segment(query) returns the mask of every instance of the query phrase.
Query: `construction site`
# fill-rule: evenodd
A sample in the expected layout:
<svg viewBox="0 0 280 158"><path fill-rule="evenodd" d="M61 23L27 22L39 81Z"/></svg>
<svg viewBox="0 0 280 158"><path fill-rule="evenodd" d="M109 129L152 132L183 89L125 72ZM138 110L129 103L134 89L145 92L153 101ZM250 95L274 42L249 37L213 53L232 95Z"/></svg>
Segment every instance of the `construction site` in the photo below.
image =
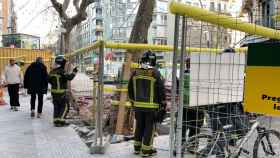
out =
<svg viewBox="0 0 280 158"><path fill-rule="evenodd" d="M104 0L84 3L90 3L86 13L88 17L77 25L72 24L77 16L68 17L61 21L64 28L58 41L59 50L48 50L0 47L0 69L1 75L0 100L0 132L3 136L0 140L0 158L115 158L151 157L158 158L280 158L280 109L279 98L280 62L277 54L280 49L280 35L279 26L280 14L278 9L279 1L263 1L245 0L241 1L229 0L170 1L160 0L147 1L143 0ZM41 57L48 73L49 80L56 67L57 56L66 60L65 74L74 74L73 79L67 83L67 104L70 109L66 118L67 126L59 127L55 126L53 84L49 81L48 91L44 96L44 110L41 118L30 118L30 98L24 84L20 83L19 94L20 107L18 112L10 110L11 98L8 88L6 70L12 58L20 68L22 77L37 58ZM158 71L164 87L160 91L148 92L151 98L161 93L164 98L164 108L157 108L156 112L164 110L163 120L154 123L150 144L156 154L144 155L144 139L140 143L141 153L136 152L136 138L139 121L137 121L137 102L130 97L136 95L137 82L133 80L133 74L139 70L146 70L143 66L142 57L147 51L156 54L156 63L151 67ZM53 8L61 15L66 4L66 10L69 3L52 2ZM74 0L73 4L77 12L84 7L83 0L78 8ZM144 84L139 86L147 90L150 85ZM57 90L62 87L57 78ZM133 83L133 89L133 93L130 88Z"/></svg>

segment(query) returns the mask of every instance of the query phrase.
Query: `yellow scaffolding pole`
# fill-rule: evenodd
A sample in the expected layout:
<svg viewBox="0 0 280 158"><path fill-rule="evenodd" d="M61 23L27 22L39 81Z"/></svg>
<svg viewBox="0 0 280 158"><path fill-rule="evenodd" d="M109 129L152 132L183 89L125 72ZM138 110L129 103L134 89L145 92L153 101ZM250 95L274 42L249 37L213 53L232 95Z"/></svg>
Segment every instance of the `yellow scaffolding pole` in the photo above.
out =
<svg viewBox="0 0 280 158"><path fill-rule="evenodd" d="M90 46L79 49L71 53L67 53L65 56L65 57L69 57L74 56L80 54L82 54L89 51L96 49L101 45L102 41L97 41L91 45Z"/></svg>
<svg viewBox="0 0 280 158"><path fill-rule="evenodd" d="M171 13L189 17L193 18L193 19L202 21L210 23L216 25L223 26L223 27L248 33L253 35L257 35L273 39L280 39L280 31L258 25L253 24L239 20L239 19L224 15L209 11L201 8L180 3L173 1L170 5L170 9Z"/></svg>
<svg viewBox="0 0 280 158"><path fill-rule="evenodd" d="M173 46L169 45L155 45L151 44L133 43L121 43L109 42L105 42L105 48L120 49L135 49L144 50L142 49L157 51L164 51L168 53L173 51ZM219 53L223 51L223 49L213 48L200 48L190 47L186 47L186 49L188 52L195 53L205 52L209 53ZM234 50L237 52L242 53L246 52L246 48L238 48Z"/></svg>
<svg viewBox="0 0 280 158"><path fill-rule="evenodd" d="M173 46L169 45L156 45L152 44L132 43L119 43L102 41L98 41L87 47L83 48L77 50L72 53L66 55L66 57L69 57L84 53L95 49L99 47L102 42L104 42L104 46L105 48L118 49L123 49L150 50L157 52L158 51L169 53L173 51ZM215 48L200 48L190 47L186 47L186 51L190 52L191 53L199 53L203 52L208 53L219 53L223 51L223 49ZM245 53L247 50L247 48L236 48L235 51L239 53Z"/></svg>

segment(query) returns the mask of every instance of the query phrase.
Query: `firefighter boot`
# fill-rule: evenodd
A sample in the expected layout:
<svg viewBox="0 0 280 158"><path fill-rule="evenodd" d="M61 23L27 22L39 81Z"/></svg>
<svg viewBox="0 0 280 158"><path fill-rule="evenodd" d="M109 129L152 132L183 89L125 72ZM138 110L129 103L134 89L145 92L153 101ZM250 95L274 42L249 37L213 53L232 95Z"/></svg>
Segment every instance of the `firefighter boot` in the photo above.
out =
<svg viewBox="0 0 280 158"><path fill-rule="evenodd" d="M142 148L141 155L143 157L149 157L153 156L157 154L157 150L153 148L154 149L147 150L143 150Z"/></svg>

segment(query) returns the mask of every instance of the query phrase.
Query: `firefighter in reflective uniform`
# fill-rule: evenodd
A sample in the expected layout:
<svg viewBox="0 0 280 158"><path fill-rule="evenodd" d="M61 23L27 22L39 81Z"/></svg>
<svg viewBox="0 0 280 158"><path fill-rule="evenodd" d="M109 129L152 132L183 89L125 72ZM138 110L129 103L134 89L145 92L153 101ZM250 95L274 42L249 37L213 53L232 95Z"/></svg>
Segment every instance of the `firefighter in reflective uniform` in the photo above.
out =
<svg viewBox="0 0 280 158"><path fill-rule="evenodd" d="M78 71L77 67L72 70L74 71L70 74L67 74L64 69L66 62L66 61L63 56L59 56L55 58L55 64L54 69L51 70L49 74L49 82L51 85L51 92L53 100L54 108L54 116L53 114L54 119L53 122L56 127L67 125L67 124L64 119L67 112L68 111L66 103L67 103L66 93L67 85L67 81L69 81L73 79Z"/></svg>
<svg viewBox="0 0 280 158"><path fill-rule="evenodd" d="M146 157L151 156L156 154L157 152L153 147L153 138L154 136L157 113L160 109L165 108L163 103L165 98L164 89L164 84L159 71L155 68L156 62L156 55L150 51L144 53L143 57L141 59L139 68L137 68L133 71L129 80L128 88L129 98L132 103L135 112L136 126L134 137L134 154L141 154L142 157Z"/></svg>

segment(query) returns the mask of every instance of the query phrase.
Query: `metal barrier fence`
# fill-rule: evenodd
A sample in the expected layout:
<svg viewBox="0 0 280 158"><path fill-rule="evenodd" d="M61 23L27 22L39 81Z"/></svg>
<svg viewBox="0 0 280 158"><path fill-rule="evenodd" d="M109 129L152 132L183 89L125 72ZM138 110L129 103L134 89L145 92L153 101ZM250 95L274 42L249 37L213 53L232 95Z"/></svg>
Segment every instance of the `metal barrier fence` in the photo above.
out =
<svg viewBox="0 0 280 158"><path fill-rule="evenodd" d="M169 101L168 107L170 111L170 120L165 120L170 129L169 136L170 140L167 149L169 152L169 157L195 156L200 158L209 157L253 157L255 158L268 156L275 157L279 157L280 135L277 131L271 129L279 127L273 122L274 118L263 115L265 114L248 113L244 111L243 103L245 86L244 81L246 75L247 65L247 48L224 49L230 46L228 33L234 32L232 29L241 31L274 39L280 39L279 31L264 27L239 21L238 19L215 13L206 11L199 8L174 2L172 2L170 8L171 12L175 14L174 46L162 46L146 44L112 43L114 42L99 41L88 47L75 51L69 55L70 60L77 65L84 67L84 58L93 54L97 54L100 60L93 65L87 64L94 68L85 71L91 71L96 74L79 78L75 83L78 90L76 90L76 95L86 95L91 96L96 125L96 137L94 147L100 147L104 146L103 138L104 132L104 117L103 115L106 110L117 110L116 116L117 120L114 123L113 131L119 132L118 128L123 127L124 113L124 109L130 106L125 97L121 95L114 97L110 96L106 99L107 95L113 92L127 92L126 88L127 80L121 80L117 82L120 86L104 86L105 69L104 54L108 49L120 49L124 50L129 49L140 50L149 50L169 53L174 51L169 62L172 68L165 68L169 75L166 85L166 89L168 93L167 97ZM186 71L186 57L190 58L190 70ZM111 105L119 105L113 108L103 109L107 103ZM196 22L196 26L194 20L188 19L185 16L204 21L205 22ZM210 40L202 34L205 32L209 33ZM130 65L132 61L124 61L123 65ZM240 36L241 33L235 32L233 36ZM120 69L125 70L121 64Z"/></svg>
<svg viewBox="0 0 280 158"><path fill-rule="evenodd" d="M253 72L248 67L253 66L246 62L257 56L260 57L255 61L269 60L266 58L262 59L260 55L254 55L258 52L255 47L259 49L266 48L269 54L274 51L277 51L280 42L271 40L255 41L250 41L254 43L258 42L263 44L256 45L250 44L246 54L239 54L232 49L225 49L221 54L209 54L199 53L197 56L187 52L190 57L191 63L189 77L191 82L186 82L184 70L184 55L187 53L183 50L179 51L179 45L184 48L186 44L192 44L192 35L196 30L200 31L198 44L200 48L205 47L202 35L205 30L214 32L216 40L212 40L212 44L207 42L207 44L216 48L228 47L224 38L231 29L237 30L251 34L265 37L276 40L280 38L280 31L241 21L236 17L232 17L225 15L221 12L215 13L193 6L180 3L173 1L170 6L170 10L175 16L175 20L173 65L177 63L180 57L179 87L176 83L177 73L177 66L173 66L172 83L172 95L169 143L169 157L181 157L185 155L194 156L201 158L212 157L224 158L249 157L257 158L262 157L279 157L280 153L280 140L279 125L277 125L277 118L270 116L280 114L276 113L261 112L251 107L267 108L271 107L258 105L264 103L255 101L256 105L250 105L248 99L253 97L248 95L255 95L259 92L252 92L252 87L258 87L253 90L258 91L269 92L269 87L261 87L255 84L261 84L262 80L255 76L254 85L252 85L252 76L249 72ZM198 25L193 27L190 23L194 21L193 19L202 21ZM188 92L189 98L186 102L186 87L189 88ZM273 60L265 62L272 64ZM269 66L268 65L253 65L254 66ZM185 127L189 130L187 136ZM177 94L180 101L176 101ZM175 93L178 88L179 94ZM277 108L275 103L273 109ZM238 36L233 33L233 37Z"/></svg>
<svg viewBox="0 0 280 158"><path fill-rule="evenodd" d="M123 95L110 96L111 93L127 92L126 85L128 80L122 80L109 82L104 81L105 75L105 70L104 53L109 49L114 49L121 50L132 49L141 51L146 50L151 50L157 52L169 53L173 51L168 65L165 70L169 79L166 83L167 97L169 101L168 108L170 112L170 119L165 121L170 130L169 135L169 144L166 148L169 152L169 157L200 157L198 158L215 157L221 158L228 157L251 157L255 158L264 157L279 157L280 151L280 134L276 129L280 126L276 123L275 119L265 114L250 113L246 112L243 104L245 95L243 90L246 89L245 80L247 70L247 48L241 48L227 49L232 43L236 44L240 43L234 39L238 36L245 36L241 33L233 30L236 30L273 39L280 39L279 31L249 23L243 22L235 18L229 17L222 14L218 14L195 7L174 2L169 6L171 11L175 16L174 46L164 46L145 44L116 43L103 41L99 41L88 47L75 51L68 56L72 62L84 69L88 73L92 72L93 74L87 76L84 74L74 82L74 94L92 98L92 109L95 116L96 132L95 142L93 146L93 150L97 150L104 146L103 138L105 121L104 114L113 111L117 112L115 116L109 115L110 118L116 118L111 124L115 125L111 130L115 133L119 133L118 128L123 127L125 109L130 107L129 103ZM85 57L95 53L99 59L97 63L93 64L89 61L88 66L92 69L86 69ZM132 65L131 61L124 61L119 67L119 69L126 70L123 65ZM186 66L186 57L190 58L190 68L188 73ZM263 96L265 99L276 100L276 97ZM198 22L187 18L187 16L204 22ZM204 37L205 31L210 37ZM126 122L129 124L134 121L128 120ZM276 103L273 108L278 109ZM114 66L106 69L114 69ZM117 82L118 86L114 86Z"/></svg>
<svg viewBox="0 0 280 158"><path fill-rule="evenodd" d="M86 104L94 106L88 109L93 111L95 118L95 123L97 131L95 142L96 142L95 146L103 146L103 141L104 127L101 127L105 124L103 119L104 107L107 114L115 110L115 116L109 115L110 119L114 118L114 122L110 122L113 126L110 132L121 134L117 132L117 126L120 113L120 108L130 108L130 103L126 100L120 100L119 95L115 96L109 96L109 101L106 99L108 95L113 93L116 94L122 92L127 92L126 86L127 81L123 81L116 80L113 82L104 82L100 74L104 74L104 70L106 67L103 62L98 62L104 60L100 55L100 53L104 53L103 49L116 49L120 50L133 49L141 51L146 50L151 50L157 52L169 53L174 49L170 46L166 46L145 44L114 43L112 42L99 41L87 48L81 49L73 53L68 56L74 65L78 65L81 67L86 67L82 65L83 56L84 57L94 53L98 55L99 61L95 64L87 65L93 67L92 71L96 74L88 74L86 77L86 72L78 75L76 79L72 83L72 91L77 98L82 97L93 98L92 102ZM199 48L187 47L186 50L192 53L191 58L191 69L196 69L200 66L208 68L208 65L212 65L210 74L217 70L217 72L221 69L216 65L223 65L229 64L236 66L237 59L241 60L241 55L232 62L234 58L232 54L226 55L220 55L223 49L209 48ZM202 102L197 103L198 95L209 96L205 101L208 103L210 102L217 102L217 98L218 88L216 83L216 90L211 89L217 78L213 78L210 82L208 77L198 81L198 76L201 76L196 71L192 71L191 76L191 87L193 102L196 105L204 103ZM165 69L168 74L171 74L171 58L168 65L167 63ZM171 88L171 76L169 75L169 80L167 78L166 87ZM240 49L236 49L236 52L246 52L246 48L242 48ZM205 63L201 63L198 56L204 56ZM122 69L123 65L130 61L125 61L117 68ZM222 58L226 58L226 63L220 64ZM232 67L227 67L223 66L223 70L232 69ZM169 109L172 107L169 101ZM204 84L204 86L200 87L200 84ZM109 107L105 105L109 102ZM123 124L119 126L125 128ZM228 72L229 74L234 72ZM111 83L111 86L107 85ZM169 100L171 98L169 94ZM125 116L125 113L121 114ZM210 98L214 99L211 101ZM204 93L201 92L202 89Z"/></svg>

